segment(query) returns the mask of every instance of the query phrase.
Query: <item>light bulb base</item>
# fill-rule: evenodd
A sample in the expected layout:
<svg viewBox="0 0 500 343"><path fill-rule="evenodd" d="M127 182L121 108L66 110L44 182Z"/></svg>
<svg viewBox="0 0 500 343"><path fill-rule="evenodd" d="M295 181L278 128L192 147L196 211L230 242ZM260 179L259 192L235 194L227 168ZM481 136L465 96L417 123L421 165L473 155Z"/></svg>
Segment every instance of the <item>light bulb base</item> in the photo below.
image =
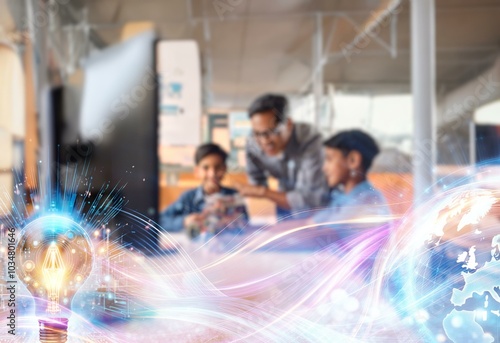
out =
<svg viewBox="0 0 500 343"><path fill-rule="evenodd" d="M51 319L39 319L39 337L41 343L63 343L67 342L68 318L53 318Z"/></svg>

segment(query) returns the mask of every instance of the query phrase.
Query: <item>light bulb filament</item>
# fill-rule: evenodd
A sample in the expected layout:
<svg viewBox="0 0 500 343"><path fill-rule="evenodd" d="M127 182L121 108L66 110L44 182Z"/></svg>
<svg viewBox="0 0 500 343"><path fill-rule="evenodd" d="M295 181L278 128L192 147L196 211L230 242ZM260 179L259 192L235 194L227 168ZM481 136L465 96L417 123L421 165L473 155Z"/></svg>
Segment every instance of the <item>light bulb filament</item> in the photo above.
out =
<svg viewBox="0 0 500 343"><path fill-rule="evenodd" d="M58 248L55 244L52 244L47 251L42 268L44 279L47 288L48 302L47 312L53 314L60 312L59 301L59 296L65 273L65 266L60 252Z"/></svg>

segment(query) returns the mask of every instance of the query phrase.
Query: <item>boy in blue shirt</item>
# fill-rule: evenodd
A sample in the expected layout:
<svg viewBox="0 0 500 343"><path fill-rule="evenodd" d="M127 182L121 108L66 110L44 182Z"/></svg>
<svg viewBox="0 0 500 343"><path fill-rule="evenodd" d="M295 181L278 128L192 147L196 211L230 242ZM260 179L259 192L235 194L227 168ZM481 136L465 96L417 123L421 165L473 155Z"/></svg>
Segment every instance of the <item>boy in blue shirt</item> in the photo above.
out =
<svg viewBox="0 0 500 343"><path fill-rule="evenodd" d="M379 153L379 149L374 139L363 131L357 130L350 130L338 133L325 142L323 172L331 189L329 208L316 214L313 218L316 223L381 215L390 215L390 210L382 193L375 189L366 178L367 173L375 157Z"/></svg>
<svg viewBox="0 0 500 343"><path fill-rule="evenodd" d="M306 219L283 222L273 226L277 231L300 227L315 226L323 223L329 227L337 229L348 229L356 227L360 228L367 225L349 223L344 225L340 222L380 216L390 216L390 210L382 193L375 189L367 180L367 173L375 157L379 153L379 149L373 138L360 130L350 130L338 133L324 142L324 159L322 170L330 189L330 198L328 207L316 212L310 217ZM331 226L335 221L339 224Z"/></svg>
<svg viewBox="0 0 500 343"><path fill-rule="evenodd" d="M222 196L232 196L238 193L235 189L223 187L221 183L227 169L226 162L228 155L221 147L215 144L209 143L198 147L195 154L195 175L201 181L201 185L194 189L187 191L181 195L179 199L160 214L160 224L165 230L174 232L180 231L184 228L198 227L202 227L208 215L205 208L207 197L218 194ZM246 211L243 210L243 217L247 218Z"/></svg>

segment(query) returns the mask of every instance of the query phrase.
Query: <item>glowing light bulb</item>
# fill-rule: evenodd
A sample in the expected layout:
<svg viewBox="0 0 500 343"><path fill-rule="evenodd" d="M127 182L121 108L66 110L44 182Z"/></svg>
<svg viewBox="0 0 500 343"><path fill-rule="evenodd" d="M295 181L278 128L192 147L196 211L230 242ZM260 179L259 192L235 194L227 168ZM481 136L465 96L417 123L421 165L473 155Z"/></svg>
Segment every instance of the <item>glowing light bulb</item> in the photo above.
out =
<svg viewBox="0 0 500 343"><path fill-rule="evenodd" d="M71 219L54 215L39 218L29 224L23 229L16 249L17 271L18 277L26 286L34 298L40 327L40 342L66 342L68 322L71 312L71 303L74 296L90 274L93 262L93 248L90 240L84 229Z"/></svg>
<svg viewBox="0 0 500 343"><path fill-rule="evenodd" d="M53 314L60 312L59 301L59 296L65 272L65 268L60 251L56 244L52 243L47 251L42 268L45 283L46 285L48 302L47 312Z"/></svg>

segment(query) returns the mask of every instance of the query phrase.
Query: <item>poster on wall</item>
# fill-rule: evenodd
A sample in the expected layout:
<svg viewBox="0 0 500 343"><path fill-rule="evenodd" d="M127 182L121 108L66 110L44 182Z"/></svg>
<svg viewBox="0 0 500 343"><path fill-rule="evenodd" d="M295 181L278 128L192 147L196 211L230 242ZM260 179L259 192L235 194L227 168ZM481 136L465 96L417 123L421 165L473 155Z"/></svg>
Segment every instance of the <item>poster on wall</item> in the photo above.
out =
<svg viewBox="0 0 500 343"><path fill-rule="evenodd" d="M201 138L201 75L199 50L196 41L160 41L157 46L157 63L158 81L160 90L159 97L159 122L160 126L159 131L160 148L171 146L195 146L200 144Z"/></svg>

